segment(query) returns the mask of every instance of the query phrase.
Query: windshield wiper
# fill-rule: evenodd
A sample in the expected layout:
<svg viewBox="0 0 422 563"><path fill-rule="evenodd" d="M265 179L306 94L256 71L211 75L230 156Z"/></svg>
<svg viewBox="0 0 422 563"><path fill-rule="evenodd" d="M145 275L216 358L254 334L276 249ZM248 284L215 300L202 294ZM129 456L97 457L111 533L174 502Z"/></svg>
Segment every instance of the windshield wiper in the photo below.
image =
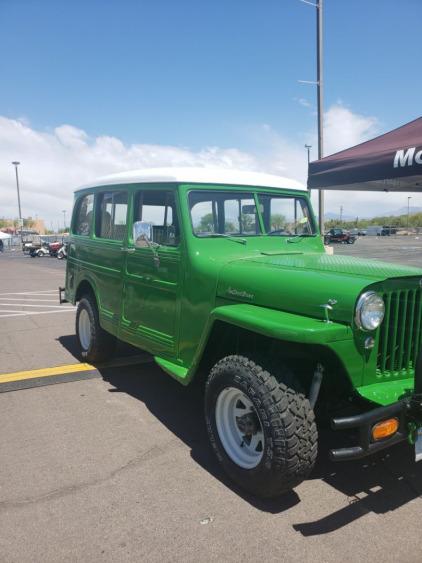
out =
<svg viewBox="0 0 422 563"><path fill-rule="evenodd" d="M245 238L242 238L222 233L213 233L207 236L214 238L226 238L235 242L246 245L247 241Z"/></svg>

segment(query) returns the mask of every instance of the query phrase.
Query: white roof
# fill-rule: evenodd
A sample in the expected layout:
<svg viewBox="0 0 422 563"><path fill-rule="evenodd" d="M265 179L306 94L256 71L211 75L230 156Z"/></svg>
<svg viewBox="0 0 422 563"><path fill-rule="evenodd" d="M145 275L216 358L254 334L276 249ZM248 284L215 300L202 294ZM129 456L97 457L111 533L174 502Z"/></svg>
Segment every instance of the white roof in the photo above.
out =
<svg viewBox="0 0 422 563"><path fill-rule="evenodd" d="M89 188L98 186L140 183L169 183L173 182L178 183L191 183L256 186L280 188L298 190L305 190L305 186L294 180L275 175L242 170L226 169L192 168L194 167L174 168L154 168L129 171L102 177L86 185L81 188Z"/></svg>

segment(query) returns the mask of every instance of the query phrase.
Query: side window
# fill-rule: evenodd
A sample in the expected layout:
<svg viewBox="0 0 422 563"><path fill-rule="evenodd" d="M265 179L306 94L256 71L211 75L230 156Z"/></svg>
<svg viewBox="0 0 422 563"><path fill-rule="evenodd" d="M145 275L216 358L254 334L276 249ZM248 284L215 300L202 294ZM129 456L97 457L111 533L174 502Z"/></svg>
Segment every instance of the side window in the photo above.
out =
<svg viewBox="0 0 422 563"><path fill-rule="evenodd" d="M111 240L123 241L126 235L127 213L127 208L128 196L127 192L116 191L118 192L107 192L99 194L96 209L96 236L100 238L105 238Z"/></svg>
<svg viewBox="0 0 422 563"><path fill-rule="evenodd" d="M88 195L84 196L77 202L77 208L75 216L74 223L73 233L77 235L85 236L89 236L90 232L93 214L93 207L94 197L92 193Z"/></svg>
<svg viewBox="0 0 422 563"><path fill-rule="evenodd" d="M137 193L135 201L135 212L134 221L144 221L152 224L153 241L161 245L170 246L177 246L179 243L180 236L175 203L175 197L174 192L153 190L145 190Z"/></svg>

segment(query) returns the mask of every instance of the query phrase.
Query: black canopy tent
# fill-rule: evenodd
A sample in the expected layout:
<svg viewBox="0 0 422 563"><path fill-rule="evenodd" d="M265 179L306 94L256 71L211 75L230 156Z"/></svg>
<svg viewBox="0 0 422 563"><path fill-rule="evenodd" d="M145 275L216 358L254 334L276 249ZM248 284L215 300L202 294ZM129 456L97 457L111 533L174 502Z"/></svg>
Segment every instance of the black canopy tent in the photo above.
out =
<svg viewBox="0 0 422 563"><path fill-rule="evenodd" d="M371 140L313 162L309 163L308 178L308 189L315 189L379 191L405 192L422 191L422 116L412 122Z"/></svg>

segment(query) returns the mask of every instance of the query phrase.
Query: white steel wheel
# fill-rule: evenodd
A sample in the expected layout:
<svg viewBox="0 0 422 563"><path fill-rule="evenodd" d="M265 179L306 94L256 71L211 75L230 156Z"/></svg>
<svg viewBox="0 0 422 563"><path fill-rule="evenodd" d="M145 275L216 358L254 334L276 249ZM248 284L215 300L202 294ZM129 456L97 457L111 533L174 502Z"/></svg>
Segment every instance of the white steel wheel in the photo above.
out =
<svg viewBox="0 0 422 563"><path fill-rule="evenodd" d="M215 409L215 418L218 434L225 451L231 460L240 467L247 469L253 469L259 464L263 456L264 448L264 435L261 421L256 410L253 405L252 401L239 389L232 387L227 387L222 390L217 399Z"/></svg>
<svg viewBox="0 0 422 563"><path fill-rule="evenodd" d="M83 350L87 351L89 349L91 341L91 324L89 315L87 310L84 307L80 312L79 316L78 325L78 331L80 343L83 349Z"/></svg>

